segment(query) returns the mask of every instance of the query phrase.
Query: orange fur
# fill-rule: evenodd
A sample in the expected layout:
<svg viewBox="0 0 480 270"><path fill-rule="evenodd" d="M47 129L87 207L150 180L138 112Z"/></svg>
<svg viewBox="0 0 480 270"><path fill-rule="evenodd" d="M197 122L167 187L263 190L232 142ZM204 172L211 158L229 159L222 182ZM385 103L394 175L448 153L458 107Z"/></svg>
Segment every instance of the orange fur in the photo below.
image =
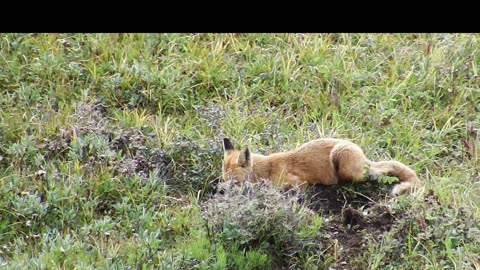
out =
<svg viewBox="0 0 480 270"><path fill-rule="evenodd" d="M267 156L250 153L248 146L240 150L235 149L229 139L224 138L224 157L222 167L222 172L224 180L231 179L241 182L247 180L270 179L275 185L307 186L313 184L320 184L329 185L341 182L360 182L369 176L374 178L384 175L397 177L401 182L392 189L392 194L396 195L411 192L420 186L420 181L416 173L406 165L398 161L382 161L376 162L368 160L359 146L347 140L329 138L313 140L304 144L297 148L287 152L271 154Z"/></svg>

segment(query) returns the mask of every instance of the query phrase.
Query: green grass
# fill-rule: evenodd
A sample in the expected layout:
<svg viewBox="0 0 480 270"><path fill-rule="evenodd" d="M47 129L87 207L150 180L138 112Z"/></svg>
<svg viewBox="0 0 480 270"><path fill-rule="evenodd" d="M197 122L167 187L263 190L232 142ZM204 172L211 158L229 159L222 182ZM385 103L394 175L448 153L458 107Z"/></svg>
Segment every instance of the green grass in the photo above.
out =
<svg viewBox="0 0 480 270"><path fill-rule="evenodd" d="M265 269L275 267L276 259L263 245L247 247L235 242L222 243L209 234L201 212L221 173L222 138L228 135L238 146L248 144L254 152L267 153L291 149L308 140L321 137L349 138L360 145L371 160L396 159L410 165L425 183L424 192L433 190L442 206L425 207L420 197L390 201L392 208L416 210L434 230L419 228L420 221L406 219L381 239L370 239L366 252L358 258L370 269L480 269L480 240L478 223L468 221L480 221L480 156L478 148L480 121L480 36L472 34L0 34L0 265L6 269ZM324 247L322 258L304 255L296 258L295 268L313 269L334 265L330 248ZM322 226L321 215L315 214L315 222L299 233L307 236Z"/></svg>

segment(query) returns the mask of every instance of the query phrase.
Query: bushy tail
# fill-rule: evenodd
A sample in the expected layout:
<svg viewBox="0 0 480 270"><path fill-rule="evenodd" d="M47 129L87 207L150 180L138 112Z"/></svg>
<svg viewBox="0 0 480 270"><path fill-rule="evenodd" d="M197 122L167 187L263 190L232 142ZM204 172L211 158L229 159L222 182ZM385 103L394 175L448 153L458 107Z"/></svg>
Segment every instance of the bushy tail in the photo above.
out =
<svg viewBox="0 0 480 270"><path fill-rule="evenodd" d="M421 183L416 173L410 168L404 164L400 162L392 160L393 161L382 161L376 162L370 161L370 165L369 174L374 177L384 175L396 177L400 180L400 183L395 185L392 191L392 195L398 195L412 192L421 186Z"/></svg>

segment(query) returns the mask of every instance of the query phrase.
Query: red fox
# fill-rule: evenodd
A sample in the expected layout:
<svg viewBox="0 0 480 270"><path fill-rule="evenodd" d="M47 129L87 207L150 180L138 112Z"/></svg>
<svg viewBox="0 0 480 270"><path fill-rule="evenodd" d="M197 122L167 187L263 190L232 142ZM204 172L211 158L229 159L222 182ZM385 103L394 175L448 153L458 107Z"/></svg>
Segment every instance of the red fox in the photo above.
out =
<svg viewBox="0 0 480 270"><path fill-rule="evenodd" d="M393 196L412 192L421 186L420 181L416 173L406 165L398 161L380 161L376 162L368 160L359 146L347 140L328 138L312 140L293 150L286 152L271 154L267 156L251 153L247 146L237 151L227 137L223 139L224 157L222 167L223 179L241 182L248 180L268 179L278 186L284 185L305 187L314 184L320 184L329 185L344 182L359 182L369 177L374 178L384 175L397 177L400 181L392 190Z"/></svg>

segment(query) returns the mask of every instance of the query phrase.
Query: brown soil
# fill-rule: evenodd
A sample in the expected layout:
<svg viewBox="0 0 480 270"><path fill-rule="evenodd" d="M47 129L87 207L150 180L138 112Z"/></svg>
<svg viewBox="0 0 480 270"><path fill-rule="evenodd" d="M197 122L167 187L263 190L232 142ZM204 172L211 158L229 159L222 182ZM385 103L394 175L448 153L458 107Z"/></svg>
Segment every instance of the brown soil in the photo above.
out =
<svg viewBox="0 0 480 270"><path fill-rule="evenodd" d="M331 252L335 260L329 269L358 269L359 263L357 259L363 252L368 236L373 236L378 239L386 232L390 230L396 221L400 213L393 214L387 206L377 203L385 199L385 194L389 194L391 185L383 185L373 182L354 185L340 185L326 186L318 185L313 187L308 191L305 199L310 208L325 217L327 222L323 227L323 232L325 239L331 242L330 248L325 252Z"/></svg>

